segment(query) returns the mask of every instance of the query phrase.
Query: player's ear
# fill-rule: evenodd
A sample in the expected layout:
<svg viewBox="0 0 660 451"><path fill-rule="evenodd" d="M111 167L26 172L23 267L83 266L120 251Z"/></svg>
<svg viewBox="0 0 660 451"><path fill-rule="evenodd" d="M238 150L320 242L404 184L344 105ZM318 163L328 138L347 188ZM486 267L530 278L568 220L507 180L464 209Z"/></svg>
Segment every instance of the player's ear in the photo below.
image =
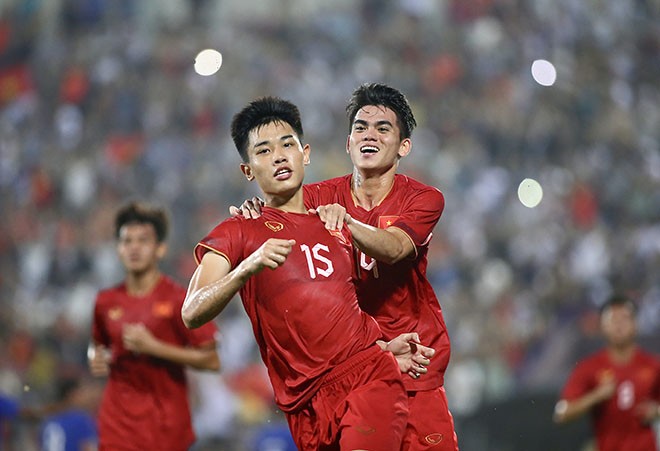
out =
<svg viewBox="0 0 660 451"><path fill-rule="evenodd" d="M309 144L305 144L303 148L303 164L306 165L310 164L311 160L310 159L311 148Z"/></svg>
<svg viewBox="0 0 660 451"><path fill-rule="evenodd" d="M254 179L254 175L252 172L250 165L246 163L241 163L240 166L241 171L244 175L248 181L252 181Z"/></svg>
<svg viewBox="0 0 660 451"><path fill-rule="evenodd" d="M350 142L350 135L348 135L346 141L346 153L349 154L350 154L349 148Z"/></svg>
<svg viewBox="0 0 660 451"><path fill-rule="evenodd" d="M156 254L159 259L161 259L166 255L168 247L166 243L164 242L160 242L162 243L159 243L157 248L156 250Z"/></svg>
<svg viewBox="0 0 660 451"><path fill-rule="evenodd" d="M402 158L409 154L412 148L412 142L410 138L404 138L401 142L399 147L398 154L399 158Z"/></svg>

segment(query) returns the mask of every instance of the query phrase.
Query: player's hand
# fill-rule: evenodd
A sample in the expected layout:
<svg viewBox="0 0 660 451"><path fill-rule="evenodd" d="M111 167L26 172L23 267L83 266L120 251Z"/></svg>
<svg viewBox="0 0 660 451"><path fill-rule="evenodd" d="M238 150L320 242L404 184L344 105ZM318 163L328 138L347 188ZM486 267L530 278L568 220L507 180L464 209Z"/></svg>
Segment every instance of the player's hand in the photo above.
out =
<svg viewBox="0 0 660 451"><path fill-rule="evenodd" d="M240 264L246 267L250 275L256 274L265 268L276 269L284 263L291 252L296 242L291 239L282 239L270 238L263 244L245 260Z"/></svg>
<svg viewBox="0 0 660 451"><path fill-rule="evenodd" d="M90 371L93 376L107 376L109 373L109 368L111 360L111 352L105 346L99 345L90 345L88 349L88 363Z"/></svg>
<svg viewBox="0 0 660 451"><path fill-rule="evenodd" d="M635 413L643 424L650 424L657 420L660 416L660 403L652 401L643 401L638 404L635 408Z"/></svg>
<svg viewBox="0 0 660 451"><path fill-rule="evenodd" d="M255 219L261 217L261 208L266 203L260 198L255 196L251 199L246 199L240 207L230 206L229 208L229 212L232 217L242 216L246 219Z"/></svg>
<svg viewBox="0 0 660 451"><path fill-rule="evenodd" d="M140 353L150 354L153 347L156 343L156 339L143 323L134 323L132 324L124 324L122 331L122 339L124 347L128 350L133 352Z"/></svg>
<svg viewBox="0 0 660 451"><path fill-rule="evenodd" d="M607 373L600 379L599 384L594 390L594 394L598 400L602 402L609 399L613 396L616 391L617 383L615 378L613 374Z"/></svg>
<svg viewBox="0 0 660 451"><path fill-rule="evenodd" d="M329 204L320 206L315 209L310 209L307 211L311 214L317 214L321 220L325 224L325 228L329 230L341 230L345 222L351 219L350 215L346 211L345 207L336 203L334 204Z"/></svg>
<svg viewBox="0 0 660 451"><path fill-rule="evenodd" d="M397 360L401 372L407 374L415 380L428 371L427 367L430 363L430 359L435 353L434 349L421 345L419 337L417 333L404 333L390 341L385 348L386 351L391 351Z"/></svg>

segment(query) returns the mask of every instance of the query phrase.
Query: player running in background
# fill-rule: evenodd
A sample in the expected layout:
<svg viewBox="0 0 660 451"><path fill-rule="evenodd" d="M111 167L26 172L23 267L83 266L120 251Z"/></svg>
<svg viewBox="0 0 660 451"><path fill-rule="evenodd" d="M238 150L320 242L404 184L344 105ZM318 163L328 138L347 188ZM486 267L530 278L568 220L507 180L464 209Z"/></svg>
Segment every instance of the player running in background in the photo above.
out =
<svg viewBox="0 0 660 451"><path fill-rule="evenodd" d="M450 358L450 342L440 305L426 274L428 248L432 232L444 209L444 197L440 191L397 172L400 159L408 155L412 148L411 134L416 122L408 102L402 92L383 84L365 84L355 90L346 109L350 127L346 148L354 167L352 174L304 186L304 202L307 207L315 209L329 228L338 228L343 222L347 225L357 246L359 268L357 291L360 307L377 320L387 341L406 331L416 330L424 344L437 351L424 378L404 380L409 399L409 421L403 443L403 450L454 451L458 448L453 419L448 408L444 387L444 374ZM258 217L259 205L256 199L242 204L244 217ZM239 209L231 208L232 214L240 214Z"/></svg>
<svg viewBox="0 0 660 451"><path fill-rule="evenodd" d="M260 219L231 218L220 223L194 249L199 265L191 280L182 315L187 326L196 327L214 319L239 291L273 387L277 404L286 415L293 438L300 450L324 449L398 451L407 421L407 399L400 372L423 373L428 360L422 356L420 362L413 362L414 345L408 344L417 334L404 334L388 343L378 341L382 336L376 321L359 308L353 283L352 245L349 230L329 231L316 215L309 214L303 202L302 185L305 165L309 163L310 147L301 143L303 132L298 108L289 101L268 97L253 101L233 118L231 136L243 160L240 168L248 181L256 180L266 199ZM381 349L391 350L399 354L399 366L391 353Z"/></svg>
<svg viewBox="0 0 660 451"><path fill-rule="evenodd" d="M614 295L602 306L600 316L602 333L606 341L604 348L579 362L571 374L562 391L561 398L555 407L554 420L559 423L570 421L588 413L591 417L597 444L598 451L652 451L657 449L652 423L660 417L660 359L640 349L636 342L636 306L626 296Z"/></svg>
<svg viewBox="0 0 660 451"><path fill-rule="evenodd" d="M99 410L98 426L100 450L161 450L180 451L187 450L195 439L191 424L185 367L217 371L220 365L215 342L216 326L212 323L195 331L188 330L183 324L180 313L185 296L185 289L160 272L159 263L166 253L166 239L168 223L165 211L137 203L130 203L116 214L115 230L118 241L118 253L126 272L126 279L116 287L100 291L95 303L92 331L93 343L90 347L89 363L92 374L99 376L110 374Z"/></svg>

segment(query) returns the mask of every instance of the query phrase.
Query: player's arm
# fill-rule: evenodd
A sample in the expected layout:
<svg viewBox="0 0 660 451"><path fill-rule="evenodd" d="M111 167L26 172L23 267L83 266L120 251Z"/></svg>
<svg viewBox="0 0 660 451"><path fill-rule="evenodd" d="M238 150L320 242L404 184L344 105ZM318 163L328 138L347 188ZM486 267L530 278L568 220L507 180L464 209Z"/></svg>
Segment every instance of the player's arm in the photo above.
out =
<svg viewBox="0 0 660 451"><path fill-rule="evenodd" d="M265 268L275 269L283 264L295 244L294 240L275 239L271 238L258 249L232 269L230 263L224 256L211 252L205 254L191 279L182 309L182 317L185 325L189 328L199 327L216 317L228 304L250 277L260 272Z"/></svg>
<svg viewBox="0 0 660 451"><path fill-rule="evenodd" d="M109 372L109 367L111 359L111 355L109 349L103 345L93 342L89 343L87 352L88 366L92 375L98 377L108 376Z"/></svg>
<svg viewBox="0 0 660 451"><path fill-rule="evenodd" d="M416 249L412 239L403 231L395 226L384 229L365 224L353 218L347 213L345 208L339 204L330 204L317 207L309 211L317 214L329 230L341 229L342 224L346 224L351 232L354 242L359 249L367 255L379 261L389 264L393 264L415 254Z"/></svg>
<svg viewBox="0 0 660 451"><path fill-rule="evenodd" d="M571 421L580 417L587 413L597 405L606 400L612 397L616 390L616 381L613 377L605 379L595 388L584 395L574 400L560 399L555 406L553 418L556 423L563 423Z"/></svg>
<svg viewBox="0 0 660 451"><path fill-rule="evenodd" d="M185 347L166 342L155 337L144 324L141 323L125 324L122 331L122 336L123 344L126 349L137 353L146 354L182 365L189 366L196 369L218 371L220 368L220 363L216 349L215 342L210 342L204 345L197 347Z"/></svg>

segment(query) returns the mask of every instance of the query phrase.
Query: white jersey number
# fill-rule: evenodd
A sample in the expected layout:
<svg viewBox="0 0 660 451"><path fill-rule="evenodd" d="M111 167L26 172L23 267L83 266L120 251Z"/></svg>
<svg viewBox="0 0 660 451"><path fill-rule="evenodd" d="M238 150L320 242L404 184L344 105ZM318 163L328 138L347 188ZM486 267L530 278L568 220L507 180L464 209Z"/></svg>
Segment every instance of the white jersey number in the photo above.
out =
<svg viewBox="0 0 660 451"><path fill-rule="evenodd" d="M377 261L358 250L359 254L359 260L361 269L372 272L374 278L377 279L379 278L378 268Z"/></svg>
<svg viewBox="0 0 660 451"><path fill-rule="evenodd" d="M634 405L635 401L635 389L634 385L629 379L619 384L617 391L617 405L620 410L628 410Z"/></svg>
<svg viewBox="0 0 660 451"><path fill-rule="evenodd" d="M327 278L335 271L331 260L320 253L323 251L329 254L329 248L325 245L318 243L311 248L304 244L300 246L301 249L305 255L310 276L313 280L319 275Z"/></svg>

